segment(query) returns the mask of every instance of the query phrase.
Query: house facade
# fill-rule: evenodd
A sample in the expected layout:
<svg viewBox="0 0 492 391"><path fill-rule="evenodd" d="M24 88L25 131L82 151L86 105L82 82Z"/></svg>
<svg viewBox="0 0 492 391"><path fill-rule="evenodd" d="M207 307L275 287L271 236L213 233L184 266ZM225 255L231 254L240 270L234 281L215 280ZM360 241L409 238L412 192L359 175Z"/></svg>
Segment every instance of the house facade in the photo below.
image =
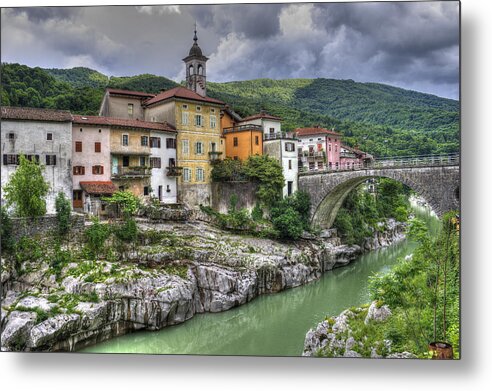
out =
<svg viewBox="0 0 492 391"><path fill-rule="evenodd" d="M360 150L356 148L350 147L342 144L340 152L340 165L341 169L348 170L353 170L362 168L367 166L373 160L373 156Z"/></svg>
<svg viewBox="0 0 492 391"><path fill-rule="evenodd" d="M297 147L298 141L293 133L282 132L281 127L281 118L269 114L263 112L245 118L237 124L240 126L257 126L263 130L263 154L273 157L278 160L281 164L285 181L283 192L283 196L289 196L298 190L298 183L297 179L298 173L298 166Z"/></svg>
<svg viewBox="0 0 492 391"><path fill-rule="evenodd" d="M341 168L340 164L341 142L341 135L333 130L326 129L318 126L307 128L296 128L295 133L299 141L299 145L297 151L299 159L299 171L305 171L328 170L337 170Z"/></svg>
<svg viewBox="0 0 492 391"><path fill-rule="evenodd" d="M1 188L8 182L10 177L15 171L19 163L19 156L23 154L26 158L39 162L43 167L43 176L50 186L46 200L47 214L55 213L55 198L61 191L68 199L72 199L72 178L71 171L72 149L72 116L69 111L18 107L1 107L1 137L2 149L1 172Z"/></svg>

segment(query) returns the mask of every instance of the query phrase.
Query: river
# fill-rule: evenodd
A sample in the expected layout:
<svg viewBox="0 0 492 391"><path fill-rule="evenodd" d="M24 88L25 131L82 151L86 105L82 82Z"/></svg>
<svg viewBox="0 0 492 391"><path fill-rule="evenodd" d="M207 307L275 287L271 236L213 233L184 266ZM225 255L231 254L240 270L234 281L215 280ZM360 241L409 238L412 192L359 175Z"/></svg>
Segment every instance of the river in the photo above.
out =
<svg viewBox="0 0 492 391"><path fill-rule="evenodd" d="M347 266L325 273L321 279L304 286L274 294L260 296L249 303L222 313L196 314L193 318L182 324L165 328L159 331L142 331L129 334L86 348L81 352L116 353L177 354L233 355L279 356L301 356L305 334L326 316L337 315L344 309L369 302L368 279L375 272L387 272L398 259L412 253L417 244L408 239L391 246L364 254ZM427 222L432 231L436 231L439 222L426 208L414 206L415 213Z"/></svg>

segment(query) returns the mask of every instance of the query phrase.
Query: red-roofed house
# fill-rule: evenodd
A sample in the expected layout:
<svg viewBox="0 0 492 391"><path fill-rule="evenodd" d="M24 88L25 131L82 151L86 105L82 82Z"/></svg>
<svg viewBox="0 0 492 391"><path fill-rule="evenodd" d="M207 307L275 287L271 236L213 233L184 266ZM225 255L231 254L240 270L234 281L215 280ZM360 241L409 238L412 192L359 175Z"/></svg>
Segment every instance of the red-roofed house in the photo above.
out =
<svg viewBox="0 0 492 391"><path fill-rule="evenodd" d="M319 126L305 128L299 128L295 130L296 135L299 140L298 153L300 171L327 170L338 170L340 167L340 157L341 135L333 130L326 129Z"/></svg>
<svg viewBox="0 0 492 391"><path fill-rule="evenodd" d="M354 148L341 144L340 161L340 165L341 169L349 170L354 169L358 169L367 165L371 161L373 160L373 156L369 154L359 150L358 148Z"/></svg>

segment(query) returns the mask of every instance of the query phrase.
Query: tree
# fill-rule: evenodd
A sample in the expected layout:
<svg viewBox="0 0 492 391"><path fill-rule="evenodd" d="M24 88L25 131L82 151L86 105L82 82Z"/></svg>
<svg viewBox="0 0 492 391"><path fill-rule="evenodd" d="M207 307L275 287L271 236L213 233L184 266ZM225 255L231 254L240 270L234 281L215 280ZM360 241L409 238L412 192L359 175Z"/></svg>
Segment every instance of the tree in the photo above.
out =
<svg viewBox="0 0 492 391"><path fill-rule="evenodd" d="M45 180L43 176L43 167L36 162L27 160L22 154L19 158L19 166L10 178L8 183L4 186L4 191L7 207L13 206L16 215L20 217L36 217L43 216L46 212L46 202L45 198L49 190L49 185Z"/></svg>
<svg viewBox="0 0 492 391"><path fill-rule="evenodd" d="M136 214L140 207L141 207L141 203L139 198L129 191L119 191L114 193L111 197L103 197L102 200L111 204L116 205L123 214L125 218Z"/></svg>
<svg viewBox="0 0 492 391"><path fill-rule="evenodd" d="M59 235L65 235L68 231L70 227L71 209L71 205L70 200L66 198L63 192L59 192L56 198L55 203L55 207L58 224L58 231Z"/></svg>
<svg viewBox="0 0 492 391"><path fill-rule="evenodd" d="M244 170L247 176L252 180L258 182L259 186L256 194L263 205L270 208L274 203L282 198L282 191L284 184L284 178L281 165L277 160L266 155L261 156L250 156L247 160L244 166Z"/></svg>

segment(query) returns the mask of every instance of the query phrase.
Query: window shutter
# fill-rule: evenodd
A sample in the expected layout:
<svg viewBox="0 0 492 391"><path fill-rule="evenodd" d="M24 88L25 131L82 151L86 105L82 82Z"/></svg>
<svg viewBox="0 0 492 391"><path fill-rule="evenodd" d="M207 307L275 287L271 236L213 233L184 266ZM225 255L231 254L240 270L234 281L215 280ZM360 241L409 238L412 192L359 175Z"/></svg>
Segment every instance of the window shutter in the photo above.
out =
<svg viewBox="0 0 492 391"><path fill-rule="evenodd" d="M82 166L81 169L81 175L85 175L85 166Z"/></svg>
<svg viewBox="0 0 492 391"><path fill-rule="evenodd" d="M56 165L56 155L53 155L53 165Z"/></svg>
<svg viewBox="0 0 492 391"><path fill-rule="evenodd" d="M100 172L102 174L104 174L104 166L99 166L101 167Z"/></svg>
<svg viewBox="0 0 492 391"><path fill-rule="evenodd" d="M7 156L5 153L3 156L3 164L6 165L7 165Z"/></svg>
<svg viewBox="0 0 492 391"><path fill-rule="evenodd" d="M93 175L96 174L96 166L92 166L92 173Z"/></svg>

